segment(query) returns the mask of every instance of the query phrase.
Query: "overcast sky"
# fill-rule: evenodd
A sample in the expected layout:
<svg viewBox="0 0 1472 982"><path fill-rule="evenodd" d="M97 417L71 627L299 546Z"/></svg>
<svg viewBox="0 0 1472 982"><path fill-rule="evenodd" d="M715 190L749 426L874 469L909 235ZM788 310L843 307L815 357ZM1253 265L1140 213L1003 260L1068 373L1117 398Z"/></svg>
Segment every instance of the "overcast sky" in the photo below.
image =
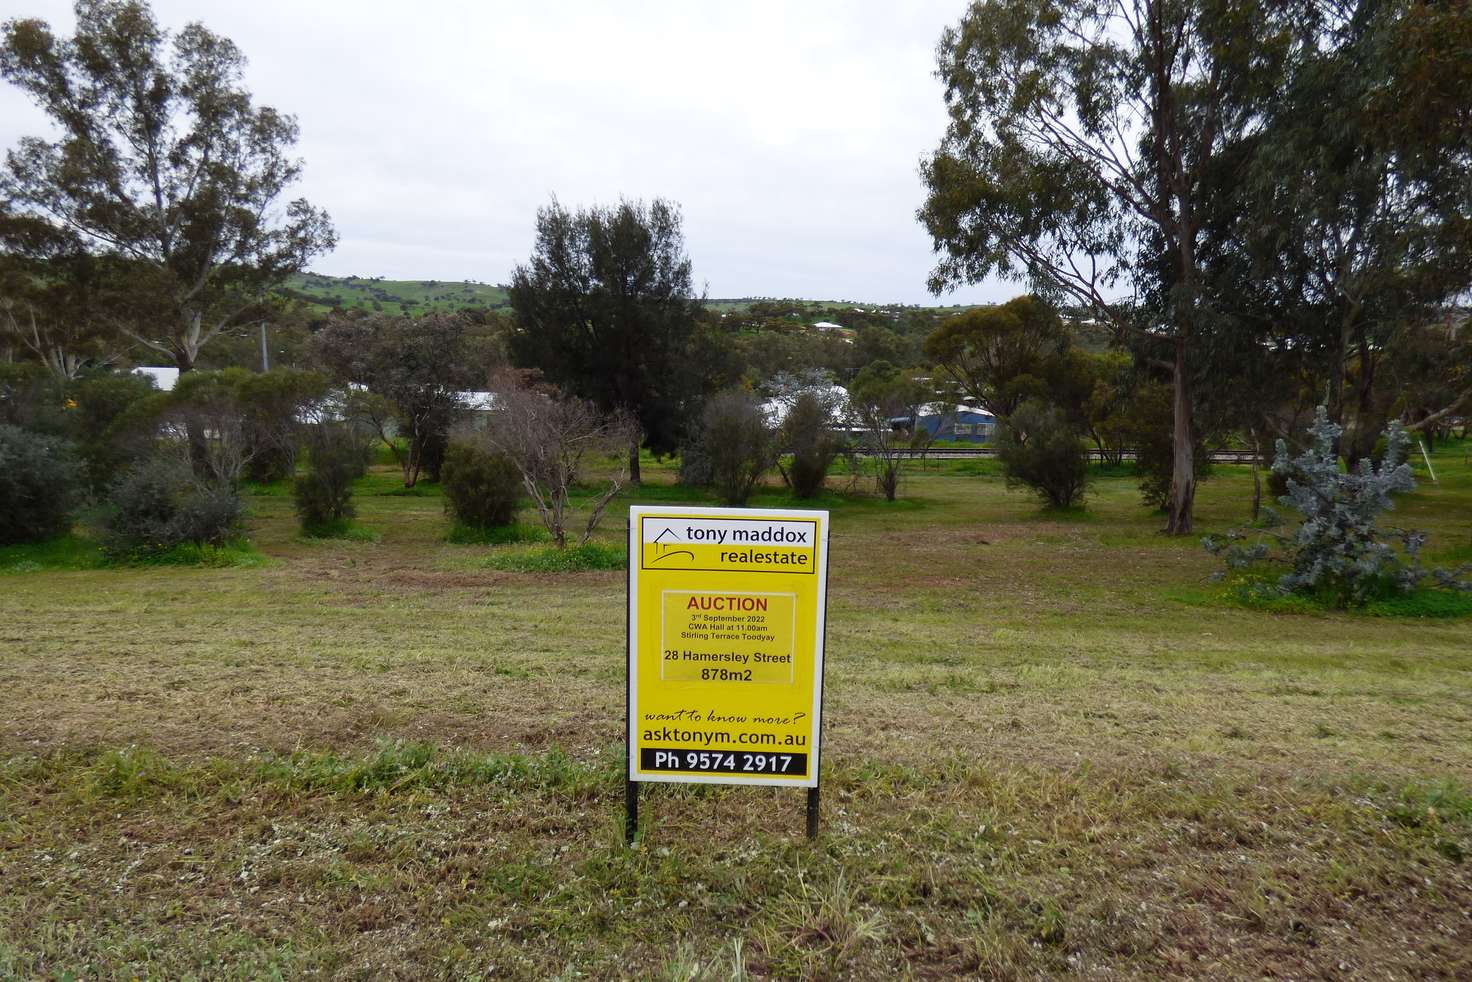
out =
<svg viewBox="0 0 1472 982"><path fill-rule="evenodd" d="M331 213L341 239L336 251L313 264L319 272L405 279L471 279L502 283L531 250L535 211L554 194L569 206L659 195L681 203L696 279L713 297L768 296L934 303L924 286L932 261L929 239L913 217L923 198L917 162L938 140L946 124L941 89L933 75L934 47L944 26L960 18L965 0L735 3L693 2L381 3L320 0L184 3L154 0L159 21L173 30L194 18L237 41L250 60L247 82L259 101L298 115L306 172L300 192ZM0 139L9 148L19 135L44 133L44 120L15 89L0 84ZM69 35L73 25L69 2L13 0L12 15L41 17ZM944 303L1002 299L1021 291L1010 284L988 284L946 296Z"/></svg>

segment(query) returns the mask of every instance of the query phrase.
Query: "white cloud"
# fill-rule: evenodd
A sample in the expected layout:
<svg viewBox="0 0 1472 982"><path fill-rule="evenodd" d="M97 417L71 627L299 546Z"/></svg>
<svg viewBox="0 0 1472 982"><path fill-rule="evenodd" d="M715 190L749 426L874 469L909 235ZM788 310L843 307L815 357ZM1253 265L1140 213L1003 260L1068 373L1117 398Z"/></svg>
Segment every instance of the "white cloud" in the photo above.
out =
<svg viewBox="0 0 1472 982"><path fill-rule="evenodd" d="M962 2L648 3L368 3L255 1L249 4L157 2L155 14L170 29L196 18L238 42L251 61L247 80L259 100L298 115L307 170L300 192L331 212L342 239L336 252L315 264L321 272L502 282L530 250L535 210L554 194L570 205L658 195L681 202L697 278L716 296L766 295L931 302L923 286L932 261L928 238L913 217L923 197L916 166L946 125L939 82L933 78L933 50L942 28L962 15ZM7 147L42 123L15 89L0 90L0 139ZM68 33L73 21L67 4L23 0L23 16L40 16ZM1004 298L1021 290L1011 284L990 284L945 297L945 303Z"/></svg>

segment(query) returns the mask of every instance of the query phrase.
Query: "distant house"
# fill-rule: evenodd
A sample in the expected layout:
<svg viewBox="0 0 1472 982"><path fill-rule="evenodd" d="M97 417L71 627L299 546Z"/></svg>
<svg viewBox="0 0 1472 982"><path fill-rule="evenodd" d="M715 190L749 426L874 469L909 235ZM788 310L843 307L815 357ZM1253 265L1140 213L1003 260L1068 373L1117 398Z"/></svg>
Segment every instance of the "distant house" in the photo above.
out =
<svg viewBox="0 0 1472 982"><path fill-rule="evenodd" d="M996 421L991 414L972 406L962 404L932 403L921 407L915 417L897 417L891 421L896 427L908 429L914 427L925 430L936 441L964 441L985 442L991 440L995 433Z"/></svg>
<svg viewBox="0 0 1472 982"><path fill-rule="evenodd" d="M818 330L827 332L836 331L842 331L843 327L839 324L833 322L823 321L819 321L812 326Z"/></svg>
<svg viewBox="0 0 1472 982"><path fill-rule="evenodd" d="M830 385L823 388L816 388L802 391L812 391L825 403L831 407L830 428L836 431L847 431L853 428L852 411L848 391L843 386ZM768 399L762 404L762 408L771 426L780 427L783 423L794 402L801 392L794 392L784 397Z"/></svg>
<svg viewBox="0 0 1472 982"><path fill-rule="evenodd" d="M159 366L141 366L133 369L133 373L151 378L159 390L164 392L171 391L177 382L180 372L177 367Z"/></svg>

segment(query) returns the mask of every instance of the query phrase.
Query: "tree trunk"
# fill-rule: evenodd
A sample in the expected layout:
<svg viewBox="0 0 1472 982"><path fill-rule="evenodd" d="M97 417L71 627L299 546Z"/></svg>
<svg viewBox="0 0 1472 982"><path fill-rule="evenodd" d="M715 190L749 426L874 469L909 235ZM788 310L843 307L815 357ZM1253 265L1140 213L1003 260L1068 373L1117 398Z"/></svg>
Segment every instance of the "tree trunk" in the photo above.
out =
<svg viewBox="0 0 1472 982"><path fill-rule="evenodd" d="M1260 517L1262 490L1260 473L1261 455L1261 444L1257 429L1254 427L1249 429L1249 434L1252 441L1254 454L1252 462L1253 492L1251 516L1255 523Z"/></svg>
<svg viewBox="0 0 1472 982"><path fill-rule="evenodd" d="M192 413L187 413L185 426L188 446L188 454L192 471L199 478L206 478L210 477L209 468L208 449L205 433L202 426ZM187 373L194 370L194 359L184 349L177 349L175 355L175 361L181 378Z"/></svg>
<svg viewBox="0 0 1472 982"><path fill-rule="evenodd" d="M637 486L641 483L640 462L640 446L638 438L634 438L636 439L631 443L629 453L629 482Z"/></svg>
<svg viewBox="0 0 1472 982"><path fill-rule="evenodd" d="M1346 466L1352 468L1360 460L1372 456L1379 436L1380 428L1375 418L1374 404L1375 358L1366 336L1362 332L1357 345L1359 372L1355 384L1355 424L1349 438L1341 448Z"/></svg>
<svg viewBox="0 0 1472 982"><path fill-rule="evenodd" d="M1192 526L1195 486L1191 405L1184 339L1176 339L1173 374L1173 465L1172 480L1167 504L1168 516L1167 534L1184 535L1192 533Z"/></svg>

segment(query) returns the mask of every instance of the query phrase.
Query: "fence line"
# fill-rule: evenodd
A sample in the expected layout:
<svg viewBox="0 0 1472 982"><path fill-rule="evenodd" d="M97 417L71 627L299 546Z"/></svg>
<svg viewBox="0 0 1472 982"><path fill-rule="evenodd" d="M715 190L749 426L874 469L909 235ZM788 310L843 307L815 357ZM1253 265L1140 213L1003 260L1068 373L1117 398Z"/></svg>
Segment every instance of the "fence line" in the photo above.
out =
<svg viewBox="0 0 1472 982"><path fill-rule="evenodd" d="M892 455L900 458L937 460L954 459L980 459L996 457L997 451L993 448L954 448L932 447L924 450L895 450ZM1252 464L1255 454L1251 450L1220 449L1207 452L1210 463L1237 464ZM1114 454L1106 455L1096 448L1088 450L1089 460L1102 461ZM1132 462L1136 456L1135 450L1125 450L1118 454L1119 459ZM856 452L861 456L877 456L877 451L859 448Z"/></svg>

